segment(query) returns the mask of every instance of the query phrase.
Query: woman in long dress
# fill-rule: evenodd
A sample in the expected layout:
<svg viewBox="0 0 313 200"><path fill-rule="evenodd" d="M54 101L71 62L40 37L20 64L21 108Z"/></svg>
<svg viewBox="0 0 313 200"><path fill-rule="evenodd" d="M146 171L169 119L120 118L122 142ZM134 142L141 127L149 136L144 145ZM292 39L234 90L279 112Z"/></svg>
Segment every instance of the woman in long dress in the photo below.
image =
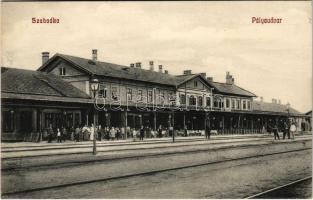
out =
<svg viewBox="0 0 313 200"><path fill-rule="evenodd" d="M114 127L112 127L110 131L110 136L112 140L114 140L116 136L116 131Z"/></svg>
<svg viewBox="0 0 313 200"><path fill-rule="evenodd" d="M297 128L294 122L293 122L290 127L290 131L292 139L294 139L294 135L297 129Z"/></svg>
<svg viewBox="0 0 313 200"><path fill-rule="evenodd" d="M94 140L95 130L93 124L91 124L90 131L90 140L93 141Z"/></svg>

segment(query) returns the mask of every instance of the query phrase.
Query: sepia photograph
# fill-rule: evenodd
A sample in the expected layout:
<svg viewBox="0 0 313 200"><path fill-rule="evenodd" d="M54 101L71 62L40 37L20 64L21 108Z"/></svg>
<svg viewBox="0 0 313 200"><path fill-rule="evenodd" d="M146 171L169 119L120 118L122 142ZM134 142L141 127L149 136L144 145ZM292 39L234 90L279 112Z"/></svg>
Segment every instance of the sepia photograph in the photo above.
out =
<svg viewBox="0 0 313 200"><path fill-rule="evenodd" d="M312 199L312 1L126 1L27 1L3 1L1 8L1 198L8 199Z"/></svg>

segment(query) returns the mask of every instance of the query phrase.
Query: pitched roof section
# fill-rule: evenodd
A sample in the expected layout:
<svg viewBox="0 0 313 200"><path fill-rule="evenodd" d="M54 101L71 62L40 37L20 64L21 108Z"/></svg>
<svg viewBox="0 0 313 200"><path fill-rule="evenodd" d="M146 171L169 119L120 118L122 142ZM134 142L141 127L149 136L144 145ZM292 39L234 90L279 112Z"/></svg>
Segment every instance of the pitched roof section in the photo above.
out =
<svg viewBox="0 0 313 200"><path fill-rule="evenodd" d="M6 68L2 67L1 82L1 92L21 94L39 95L52 96L64 97L77 98L91 98L87 94L68 83L61 78L55 75L42 72L21 69L11 68Z"/></svg>
<svg viewBox="0 0 313 200"><path fill-rule="evenodd" d="M235 85L236 84L230 84L215 82L209 82L209 84L210 84L219 92L227 94L239 95L243 96L256 97L256 95L240 87Z"/></svg>
<svg viewBox="0 0 313 200"><path fill-rule="evenodd" d="M178 85L180 85L198 76L196 75L198 74L191 74L189 75L179 75L175 76L177 86Z"/></svg>
<svg viewBox="0 0 313 200"><path fill-rule="evenodd" d="M189 81L190 80L194 79L194 78L198 77L203 80L204 84L205 84L209 87L214 87L210 85L208 81L204 78L203 77L201 74L191 74L189 75L179 75L175 76L176 82L176 86L179 86L184 83Z"/></svg>
<svg viewBox="0 0 313 200"><path fill-rule="evenodd" d="M149 70L138 68L133 68L126 66L109 63L105 62L97 61L93 61L89 59L57 53L51 59L38 69L40 71L44 69L51 62L57 57L60 57L71 63L80 69L92 75L104 76L118 78L141 81L160 84L174 86L176 87L198 76L201 76L209 86L213 87L218 92L229 94L247 96L255 97L256 95L235 85L231 85L224 83L213 82L209 82L205 79L199 74L184 75L180 75L176 76Z"/></svg>
<svg viewBox="0 0 313 200"><path fill-rule="evenodd" d="M286 105L274 103L263 102L257 101L253 101L253 111L267 112L276 113L283 113L287 114L288 112L288 107ZM289 110L289 114L302 115L302 113L301 113L295 109L290 107Z"/></svg>
<svg viewBox="0 0 313 200"><path fill-rule="evenodd" d="M56 54L54 57L58 56L64 59L73 64L84 71L88 72L90 74L94 75L112 77L126 79L155 83L168 85L175 86L176 84L175 76L168 74L153 71L139 68L134 68L126 66L109 63L105 62L97 61L91 61L93 60L78 57L61 54ZM45 64L37 70L42 70L48 63ZM48 62L52 60L51 58Z"/></svg>

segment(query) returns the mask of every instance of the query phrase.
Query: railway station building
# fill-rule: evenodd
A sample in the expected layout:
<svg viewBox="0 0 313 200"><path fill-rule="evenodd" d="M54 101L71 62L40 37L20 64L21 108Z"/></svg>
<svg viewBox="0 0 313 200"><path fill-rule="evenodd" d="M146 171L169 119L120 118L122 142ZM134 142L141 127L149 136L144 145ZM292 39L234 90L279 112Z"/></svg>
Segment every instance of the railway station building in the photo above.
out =
<svg viewBox="0 0 313 200"><path fill-rule="evenodd" d="M292 119L300 124L305 122L308 117L289 106L285 105L274 99L271 103L254 100L257 96L253 93L236 85L235 80L230 73L226 72L225 83L215 82L212 77L207 77L205 73L194 74L191 70L186 70L180 75L172 75L160 65L156 67L153 61L149 61L149 69L143 69L141 63L135 63L125 66L99 61L97 57L97 50L92 50L92 54L90 59L61 54L56 54L50 58L48 52L42 52L42 65L35 71L1 67L2 133L2 141L25 140L25 136L33 134L38 138L42 131L50 126L54 129L64 127L75 127L94 123L103 127L129 127L138 129L142 126L149 127L155 130L159 127L167 128L172 125L177 132L185 129L202 131L208 128L215 130L218 134L245 133L260 133L264 128Z"/></svg>

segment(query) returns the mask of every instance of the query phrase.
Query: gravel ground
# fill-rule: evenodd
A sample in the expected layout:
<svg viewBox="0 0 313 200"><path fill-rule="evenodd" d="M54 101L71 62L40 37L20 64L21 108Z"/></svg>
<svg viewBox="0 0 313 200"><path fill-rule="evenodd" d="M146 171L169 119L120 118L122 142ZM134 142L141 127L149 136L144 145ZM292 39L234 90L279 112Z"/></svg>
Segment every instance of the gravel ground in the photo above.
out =
<svg viewBox="0 0 313 200"><path fill-rule="evenodd" d="M194 152L188 153L189 148L185 147L179 151L183 152L179 154L171 154L159 156L140 157L148 153L144 151L137 153L138 157L128 159L112 160L94 163L63 165L55 165L51 167L36 168L32 168L24 170L11 170L2 172L2 191L4 193L36 188L86 181L90 180L101 179L151 171L204 163L244 157L249 156L261 155L269 153L286 151L295 149L310 148L313 144L310 142L303 143L299 142L294 142L290 143L276 143L258 146L235 147L222 149L223 145L221 145L216 149L210 149L211 147L206 147L207 151ZM194 145L192 151L200 148ZM260 140L258 144L263 144ZM254 144L256 142L250 142L250 144ZM165 150L157 150L161 152ZM201 149L205 147L200 147Z"/></svg>
<svg viewBox="0 0 313 200"><path fill-rule="evenodd" d="M247 159L243 161L233 161L192 168L190 168L148 175L95 183L67 187L8 196L3 196L3 198L243 198L268 189L279 186L306 176L311 175L312 167L312 154L311 150L304 150L306 151L288 153L258 158ZM102 172L96 170L95 175Z"/></svg>

